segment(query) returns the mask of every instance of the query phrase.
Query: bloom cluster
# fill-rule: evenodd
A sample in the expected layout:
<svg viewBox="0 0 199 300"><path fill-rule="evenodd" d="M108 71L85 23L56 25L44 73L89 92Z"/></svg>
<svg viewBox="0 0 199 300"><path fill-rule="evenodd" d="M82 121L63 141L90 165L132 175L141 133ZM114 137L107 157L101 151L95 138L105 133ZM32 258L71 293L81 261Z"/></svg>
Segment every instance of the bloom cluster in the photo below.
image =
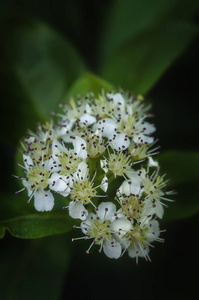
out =
<svg viewBox="0 0 199 300"><path fill-rule="evenodd" d="M118 259L125 251L138 262L138 256L150 261L149 248L153 247L152 242L157 241L165 241L159 237L160 233L158 219L163 217L165 201L173 201L167 197L175 191L164 191L169 181L164 179L165 175L159 175L160 168L158 162L151 158L159 152L159 146L154 146L157 142L152 135L155 131L155 126L146 120L153 116L146 112L151 108L145 106L141 96L131 95L127 92L107 93L103 91L97 98L90 91L85 97L81 97L76 100L70 99L69 103L59 104L62 112L54 115L58 118L57 122L51 121L43 125L38 125L37 133L29 132L29 136L22 143L24 164L20 166L24 169L25 177L18 176L22 181L24 188L28 192L29 202L33 199L36 211L52 211L55 201L53 193L57 193L65 198L67 210L71 218L79 220L78 228L82 230L84 236L73 239L93 239L87 251L88 254L94 244L99 245L99 252L103 251L108 257Z"/></svg>

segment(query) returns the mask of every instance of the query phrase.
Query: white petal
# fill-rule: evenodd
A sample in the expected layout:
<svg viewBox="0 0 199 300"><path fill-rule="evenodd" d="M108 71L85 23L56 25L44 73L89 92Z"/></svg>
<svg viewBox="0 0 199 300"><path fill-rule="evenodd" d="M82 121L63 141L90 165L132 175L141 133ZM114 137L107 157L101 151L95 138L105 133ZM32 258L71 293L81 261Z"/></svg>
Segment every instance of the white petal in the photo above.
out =
<svg viewBox="0 0 199 300"><path fill-rule="evenodd" d="M102 136L109 138L109 139L112 138L115 133L116 127L117 129L117 125L116 121L115 121L111 119L104 119L100 121L99 121L97 125L97 129L100 129L102 133Z"/></svg>
<svg viewBox="0 0 199 300"><path fill-rule="evenodd" d="M30 166L33 166L33 162L31 157L24 154L23 155L23 159L26 169L29 170Z"/></svg>
<svg viewBox="0 0 199 300"><path fill-rule="evenodd" d="M120 104L121 108L121 111L124 106L125 106L125 102L123 96L119 93L114 94L110 93L107 94L107 95L109 99L113 99L114 104L116 105Z"/></svg>
<svg viewBox="0 0 199 300"><path fill-rule="evenodd" d="M69 214L72 218L77 219L85 220L88 214L87 210L85 208L81 202L77 202L71 201L69 204Z"/></svg>
<svg viewBox="0 0 199 300"><path fill-rule="evenodd" d="M112 149L119 150L124 150L129 147L130 143L130 141L128 137L123 133L119 134L116 134L114 138L112 140L110 144L112 148Z"/></svg>
<svg viewBox="0 0 199 300"><path fill-rule="evenodd" d="M39 189L39 190L35 192L34 197L34 205L36 210L39 211L51 211L54 205L54 198L51 192L49 191L44 191L43 189Z"/></svg>
<svg viewBox="0 0 199 300"><path fill-rule="evenodd" d="M148 245L141 246L141 247L140 249L139 245L135 245L134 247L130 248L128 248L128 253L131 258L134 258L139 256L140 257L147 257L145 256L149 253L149 249Z"/></svg>
<svg viewBox="0 0 199 300"><path fill-rule="evenodd" d="M112 217L113 219L115 212L116 214L116 206L111 202L103 202L98 206L97 213L97 214L101 220L111 220Z"/></svg>
<svg viewBox="0 0 199 300"><path fill-rule="evenodd" d="M111 228L117 233L120 238L121 238L128 232L132 229L132 225L131 222L124 217L123 217L121 218L120 218L116 220L111 224Z"/></svg>
<svg viewBox="0 0 199 300"><path fill-rule="evenodd" d="M106 160L100 160L100 163L101 167L104 171L106 174L108 171L107 164L108 166L108 164Z"/></svg>
<svg viewBox="0 0 199 300"><path fill-rule="evenodd" d="M58 173L53 173L50 179L48 180L50 189L57 192L63 192L67 187L66 176L62 176Z"/></svg>
<svg viewBox="0 0 199 300"><path fill-rule="evenodd" d="M157 220L153 220L150 222L150 226L149 231L147 235L148 237L147 241L149 242L153 242L154 241L159 237L160 233L159 224Z"/></svg>
<svg viewBox="0 0 199 300"><path fill-rule="evenodd" d="M104 243L103 244L103 250L107 257L112 258L118 259L120 257L121 253L121 246L117 241L113 240L105 239Z"/></svg>
<svg viewBox="0 0 199 300"><path fill-rule="evenodd" d="M81 225L81 229L84 234L88 234L88 231L92 225L93 221L93 219L96 219L95 218L97 216L92 213L89 213L89 214L86 220L82 222L81 221L80 227ZM92 220L91 218L93 218Z"/></svg>
<svg viewBox="0 0 199 300"><path fill-rule="evenodd" d="M87 125L90 125L96 122L96 118L93 116L86 113L87 114L82 115L80 119L80 123L81 122Z"/></svg>
<svg viewBox="0 0 199 300"><path fill-rule="evenodd" d="M30 196L31 195L33 191L29 188L31 188L31 183L29 181L23 180L22 181L22 182L24 186L24 188L25 186L28 192L28 196Z"/></svg>
<svg viewBox="0 0 199 300"><path fill-rule="evenodd" d="M82 158L83 159L87 158L86 143L84 139L78 136L75 136L75 139L73 140L74 152L75 153L77 153L77 156Z"/></svg>
<svg viewBox="0 0 199 300"><path fill-rule="evenodd" d="M122 184L119 189L119 192L122 194L128 195L133 194L139 194L141 189L140 188L140 180L136 180L136 179L134 180L125 180Z"/></svg>
<svg viewBox="0 0 199 300"><path fill-rule="evenodd" d="M139 134L135 134L133 137L134 142L137 143L146 143L150 144L153 143L154 139L153 137L148 136L141 133Z"/></svg>
<svg viewBox="0 0 199 300"><path fill-rule="evenodd" d="M148 166L151 167L158 167L159 165L158 161L154 161L152 157L149 157L148 160Z"/></svg>
<svg viewBox="0 0 199 300"><path fill-rule="evenodd" d="M105 177L103 178L100 186L103 191L106 192L108 188L108 180L107 176L103 176Z"/></svg>
<svg viewBox="0 0 199 300"><path fill-rule="evenodd" d="M83 161L78 165L77 171L76 171L73 176L76 181L84 181L88 179L89 173L88 165Z"/></svg>
<svg viewBox="0 0 199 300"><path fill-rule="evenodd" d="M143 124L143 128L145 128L144 133L145 134L150 134L155 132L156 130L155 126L154 125L147 122L144 122Z"/></svg>
<svg viewBox="0 0 199 300"><path fill-rule="evenodd" d="M164 210L163 206L159 200L158 199L155 203L156 207L155 208L155 212L158 218L162 219L163 218Z"/></svg>

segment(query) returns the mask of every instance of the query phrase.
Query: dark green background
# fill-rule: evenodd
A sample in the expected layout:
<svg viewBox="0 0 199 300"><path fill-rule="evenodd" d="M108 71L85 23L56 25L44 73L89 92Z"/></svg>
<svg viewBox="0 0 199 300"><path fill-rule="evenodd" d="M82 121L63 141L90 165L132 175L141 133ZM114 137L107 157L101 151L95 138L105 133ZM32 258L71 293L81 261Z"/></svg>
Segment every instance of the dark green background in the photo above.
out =
<svg viewBox="0 0 199 300"><path fill-rule="evenodd" d="M171 177L177 175L173 180L179 193L176 198L177 203L169 206L170 214L165 211L165 218L173 222L165 222L160 225L168 230L164 235L166 240L164 245L156 243L156 248L151 250L152 263L147 263L140 259L140 265L136 268L134 260L129 259L127 255L116 261L99 254L96 249L89 255L84 254L88 244L77 240L71 245L71 237L80 235L79 231L32 240L17 239L7 233L4 239L0 241L0 298L5 299L68 299L70 294L73 299L134 299L138 297L142 299L197 299L198 289L198 278L197 271L199 266L197 256L199 243L198 222L199 193L198 180L199 161L198 156L199 119L197 105L199 100L198 83L199 57L199 37L183 24L186 19L197 28L199 24L199 6L196 1L165 1L162 10L158 9L159 1L148 1L148 5L142 5L142 1L133 1L129 8L129 1L100 0L90 1L32 1L12 1L1 1L1 50L0 54L1 72L1 121L1 199L8 193L14 193L17 187L16 183L10 174L15 172L15 156L19 138L26 135L26 128L34 129L37 121L46 119L46 104L37 95L33 89L34 100L27 101L28 89L22 89L21 79L14 72L13 64L22 62L28 71L36 62L38 57L32 56L33 39L29 51L27 47L28 32L20 36L20 47L18 40L12 40L12 34L20 26L42 21L59 32L68 44L62 44L62 40L52 40L42 51L53 56L60 70L57 75L48 77L46 88L55 84L60 87L51 97L57 97L53 105L67 94L75 80L86 71L93 72L116 86L120 86L146 94L146 99L152 102L157 130L156 135L160 140L161 150L164 154L160 160ZM71 51L71 44L78 52L71 56L71 65L67 60L63 47L68 49L67 56ZM129 37L137 32L134 41L138 47L133 48ZM175 220L175 213L182 208L183 203L183 216ZM163 65L161 58L166 62L164 71L159 70L159 66ZM137 64L142 53L145 60L141 65ZM61 82L60 72L66 77L66 81ZM175 49L176 53L174 58L168 57ZM116 4L121 6L119 11L115 13ZM176 20L180 21L178 27L173 25ZM189 209L193 202L193 214ZM43 84L43 80L38 80L38 84ZM140 30L146 25L147 30ZM165 27L165 19L169 25ZM152 76L155 71L158 76ZM50 54L48 46L52 50ZM160 59L160 64L156 59Z"/></svg>

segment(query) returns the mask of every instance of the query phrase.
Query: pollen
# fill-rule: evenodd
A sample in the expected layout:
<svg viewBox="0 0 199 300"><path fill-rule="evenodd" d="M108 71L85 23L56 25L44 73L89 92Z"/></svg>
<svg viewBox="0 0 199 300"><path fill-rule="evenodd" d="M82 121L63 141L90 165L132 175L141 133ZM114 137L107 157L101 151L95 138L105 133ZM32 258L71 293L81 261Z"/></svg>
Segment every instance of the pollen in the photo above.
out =
<svg viewBox="0 0 199 300"><path fill-rule="evenodd" d="M109 170L115 175L115 177L119 176L123 176L126 172L130 170L131 166L131 163L129 158L130 157L125 154L121 152L119 153L114 153L110 154L108 165Z"/></svg>
<svg viewBox="0 0 199 300"><path fill-rule="evenodd" d="M148 228L143 228L138 224L136 224L132 230L127 234L127 236L129 240L130 241L131 241L130 245L130 249L132 246L133 248L135 244L139 244L142 245L146 244L147 238L147 234Z"/></svg>
<svg viewBox="0 0 199 300"><path fill-rule="evenodd" d="M34 190L38 189L39 188L45 189L48 185L48 181L50 173L50 172L46 170L42 167L38 165L37 166L33 168L29 168L29 173L27 175L28 179L31 184L31 189Z"/></svg>
<svg viewBox="0 0 199 300"><path fill-rule="evenodd" d="M81 158L76 155L76 154L71 152L68 156L65 152L62 152L58 157L61 164L60 174L63 175L74 173L77 169L78 166L82 160Z"/></svg>
<svg viewBox="0 0 199 300"><path fill-rule="evenodd" d="M121 205L123 214L128 218L133 219L137 219L141 217L144 206L144 203L137 197L139 196L127 196L122 200Z"/></svg>
<svg viewBox="0 0 199 300"><path fill-rule="evenodd" d="M90 199L96 195L96 191L95 190L92 186L92 183L89 181L78 181L73 184L73 185L71 193L71 198L75 200L81 201L85 205L90 203Z"/></svg>
<svg viewBox="0 0 199 300"><path fill-rule="evenodd" d="M97 220L97 219L93 221L92 225L87 233L90 236L96 239L96 244L100 244L102 239L107 238L111 238L110 225L110 221L106 220L107 221Z"/></svg>

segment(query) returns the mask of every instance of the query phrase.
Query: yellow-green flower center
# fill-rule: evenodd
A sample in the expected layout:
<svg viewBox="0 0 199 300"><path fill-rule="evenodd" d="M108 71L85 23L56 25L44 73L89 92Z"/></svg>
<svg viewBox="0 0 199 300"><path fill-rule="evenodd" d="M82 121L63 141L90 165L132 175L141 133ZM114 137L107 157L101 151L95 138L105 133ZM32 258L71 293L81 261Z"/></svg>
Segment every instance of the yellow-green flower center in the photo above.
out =
<svg viewBox="0 0 199 300"><path fill-rule="evenodd" d="M82 160L82 159L78 157L73 153L71 152L68 157L67 154L63 152L58 155L58 156L58 157L61 164L60 174L62 175L69 174L76 172L78 166Z"/></svg>
<svg viewBox="0 0 199 300"><path fill-rule="evenodd" d="M141 217L142 211L144 207L144 205L138 197L134 196L130 196L123 199L121 204L123 214L129 218L137 219Z"/></svg>
<svg viewBox="0 0 199 300"><path fill-rule="evenodd" d="M31 189L34 190L40 188L45 189L48 185L48 181L50 173L50 172L46 170L42 167L41 166L37 166L34 168L29 168L29 173L27 175L28 179L31 184Z"/></svg>
<svg viewBox="0 0 199 300"><path fill-rule="evenodd" d="M147 235L148 228L141 228L139 224L137 224L127 235L127 236L131 242L130 245L130 247L134 247L135 244L139 244L143 245L146 244L147 237L146 233Z"/></svg>
<svg viewBox="0 0 199 300"><path fill-rule="evenodd" d="M90 199L96 195L96 193L95 189L92 188L92 185L90 181L78 181L73 184L73 185L71 193L71 198L82 202L84 204L88 204L90 203Z"/></svg>
<svg viewBox="0 0 199 300"><path fill-rule="evenodd" d="M134 126L137 120L137 118L135 116L131 115L132 116L127 116L127 118L122 118L119 122L118 127L118 131L119 131L126 134L129 137L131 137L133 134L135 130Z"/></svg>
<svg viewBox="0 0 199 300"><path fill-rule="evenodd" d="M104 239L105 238L111 238L110 225L110 221L106 220L107 221L98 220L94 220L92 224L92 225L88 231L88 235L95 238L97 244L100 244L100 240Z"/></svg>
<svg viewBox="0 0 199 300"><path fill-rule="evenodd" d="M129 156L124 155L126 154L120 153L112 153L109 158L108 167L111 172L116 176L122 176L126 173L125 172L130 170L131 166L131 164L129 160Z"/></svg>

